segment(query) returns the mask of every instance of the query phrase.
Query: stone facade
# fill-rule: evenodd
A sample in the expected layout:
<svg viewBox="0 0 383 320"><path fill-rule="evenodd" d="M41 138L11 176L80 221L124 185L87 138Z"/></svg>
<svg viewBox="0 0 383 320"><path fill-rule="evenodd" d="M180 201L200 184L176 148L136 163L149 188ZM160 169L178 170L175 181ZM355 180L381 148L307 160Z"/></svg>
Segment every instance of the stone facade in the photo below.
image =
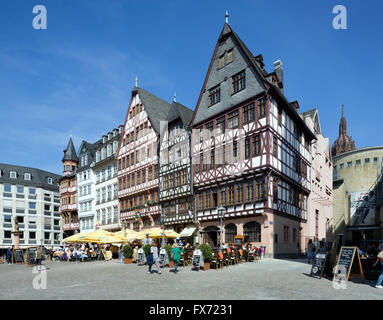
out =
<svg viewBox="0 0 383 320"><path fill-rule="evenodd" d="M333 212L334 218L333 227L335 236L343 235L343 241L351 241L358 245L364 233L367 239L382 239L382 214L383 210L382 201L382 178L383 150L383 146L379 146L355 150L343 153L333 158L334 168L334 199ZM370 214L366 210L368 202L363 200L370 200ZM356 218L359 213L362 219L353 218L353 213Z"/></svg>

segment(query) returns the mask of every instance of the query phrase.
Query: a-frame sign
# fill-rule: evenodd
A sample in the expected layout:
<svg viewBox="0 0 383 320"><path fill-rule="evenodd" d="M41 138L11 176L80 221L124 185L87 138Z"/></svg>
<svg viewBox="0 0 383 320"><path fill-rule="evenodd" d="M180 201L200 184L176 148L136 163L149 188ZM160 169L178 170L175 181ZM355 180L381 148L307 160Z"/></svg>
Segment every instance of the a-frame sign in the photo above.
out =
<svg viewBox="0 0 383 320"><path fill-rule="evenodd" d="M348 281L350 276L351 275L356 276L360 276L363 282L364 280L364 276L358 249L357 247L341 247L334 273L334 281L340 270L341 272L344 271L346 275L346 279L344 280ZM355 259L357 259L357 267L359 270L359 274L352 274L351 272ZM343 270L339 269L342 268Z"/></svg>

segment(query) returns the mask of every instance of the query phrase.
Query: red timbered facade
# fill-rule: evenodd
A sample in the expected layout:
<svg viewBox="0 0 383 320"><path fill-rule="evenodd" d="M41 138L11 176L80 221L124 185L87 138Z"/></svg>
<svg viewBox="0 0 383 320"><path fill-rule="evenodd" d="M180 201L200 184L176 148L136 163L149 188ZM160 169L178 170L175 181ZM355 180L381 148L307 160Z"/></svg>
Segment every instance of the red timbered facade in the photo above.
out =
<svg viewBox="0 0 383 320"><path fill-rule="evenodd" d="M132 95L118 149L116 156L117 160L118 176L118 196L120 204L120 221L128 223L128 228L138 231L144 228L160 225L160 206L158 194L159 181L158 177L159 165L159 158L158 154L160 135L160 121L164 120L170 109L170 104L144 90L136 86L132 91Z"/></svg>
<svg viewBox="0 0 383 320"><path fill-rule="evenodd" d="M219 245L220 218L216 209L222 205L225 209L222 234L224 243L233 243L235 235L243 235L245 243L266 247L266 254L272 256L297 254L300 250L300 231L306 220L307 198L310 191L310 169L311 165L310 144L315 137L298 114L298 103L288 103L283 94L283 74L280 60L276 62L272 73L265 72L262 55L253 56L229 25L225 23L214 52L191 123L193 130L192 144L193 166L193 184L196 200L196 214L201 226L202 241Z"/></svg>

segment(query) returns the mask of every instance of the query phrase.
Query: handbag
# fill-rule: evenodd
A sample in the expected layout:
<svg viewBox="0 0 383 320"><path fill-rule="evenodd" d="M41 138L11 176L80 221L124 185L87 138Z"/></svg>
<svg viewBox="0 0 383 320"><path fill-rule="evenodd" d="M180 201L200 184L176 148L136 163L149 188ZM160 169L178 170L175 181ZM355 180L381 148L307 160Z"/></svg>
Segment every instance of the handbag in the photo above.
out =
<svg viewBox="0 0 383 320"><path fill-rule="evenodd" d="M378 253L377 258L382 259L383 261L383 250Z"/></svg>

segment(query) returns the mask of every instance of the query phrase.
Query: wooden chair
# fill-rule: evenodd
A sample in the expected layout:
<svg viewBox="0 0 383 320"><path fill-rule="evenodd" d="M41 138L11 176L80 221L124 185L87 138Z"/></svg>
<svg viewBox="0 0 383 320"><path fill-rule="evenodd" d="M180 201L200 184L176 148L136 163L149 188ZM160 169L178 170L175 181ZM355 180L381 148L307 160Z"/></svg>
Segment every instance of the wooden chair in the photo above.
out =
<svg viewBox="0 0 383 320"><path fill-rule="evenodd" d="M217 254L214 252L212 252L212 257L210 262L210 266L212 269L214 265L214 269L217 270L217 268L219 265Z"/></svg>
<svg viewBox="0 0 383 320"><path fill-rule="evenodd" d="M226 251L225 249L223 252L223 261L224 265L229 266L230 264L230 260Z"/></svg>
<svg viewBox="0 0 383 320"><path fill-rule="evenodd" d="M233 250L231 250L229 256L230 261L231 265L235 265L236 263L235 255Z"/></svg>

